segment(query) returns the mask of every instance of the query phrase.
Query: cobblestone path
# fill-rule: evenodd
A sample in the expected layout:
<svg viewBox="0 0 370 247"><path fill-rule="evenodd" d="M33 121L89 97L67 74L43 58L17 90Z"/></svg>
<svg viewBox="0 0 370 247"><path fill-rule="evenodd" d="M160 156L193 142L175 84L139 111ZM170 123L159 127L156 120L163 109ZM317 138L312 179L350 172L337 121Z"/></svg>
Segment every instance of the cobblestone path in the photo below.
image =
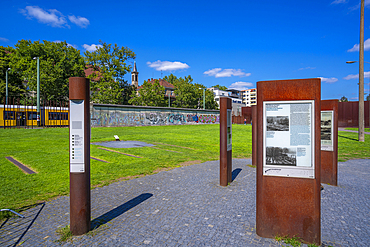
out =
<svg viewBox="0 0 370 247"><path fill-rule="evenodd" d="M86 235L75 237L70 241L59 243L56 229L69 225L69 196L63 196L22 212L27 217L23 219L16 217L12 218L3 223L0 228L0 246L64 246L286 246L272 239L261 238L255 234L255 220L256 200L255 196L256 170L248 166L252 160L240 159L233 159L233 182L226 188L219 186L219 161L215 161L183 167L136 179L118 182L104 187L91 190L92 204L92 224L95 229ZM322 193L322 236L323 246L370 246L370 159L365 160L355 160L339 163L338 180L339 186L324 185Z"/></svg>

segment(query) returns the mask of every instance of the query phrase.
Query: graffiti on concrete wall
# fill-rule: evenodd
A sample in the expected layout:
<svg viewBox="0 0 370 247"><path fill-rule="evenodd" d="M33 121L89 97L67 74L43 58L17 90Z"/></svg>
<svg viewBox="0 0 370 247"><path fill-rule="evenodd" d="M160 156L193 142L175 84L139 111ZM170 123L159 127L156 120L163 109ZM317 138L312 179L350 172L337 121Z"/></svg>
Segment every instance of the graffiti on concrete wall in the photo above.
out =
<svg viewBox="0 0 370 247"><path fill-rule="evenodd" d="M182 124L186 123L186 119L185 114L175 113L170 113L168 117L168 122L172 124Z"/></svg>
<svg viewBox="0 0 370 247"><path fill-rule="evenodd" d="M146 113L147 126L148 125L163 125L167 124L168 120L166 115L165 113L157 112L154 112L150 113Z"/></svg>
<svg viewBox="0 0 370 247"><path fill-rule="evenodd" d="M137 110L137 111L130 109L128 111L128 107L122 108L123 109L118 108L114 110L112 109L104 109L104 106L96 109L92 108L91 115L91 123L92 127L109 126L137 126L160 125L168 125L197 124L212 124L219 123L219 112L210 112L210 114L204 114L204 112L200 113L194 110L194 113L186 113L179 111L170 111L172 112L156 110L154 111L146 110Z"/></svg>

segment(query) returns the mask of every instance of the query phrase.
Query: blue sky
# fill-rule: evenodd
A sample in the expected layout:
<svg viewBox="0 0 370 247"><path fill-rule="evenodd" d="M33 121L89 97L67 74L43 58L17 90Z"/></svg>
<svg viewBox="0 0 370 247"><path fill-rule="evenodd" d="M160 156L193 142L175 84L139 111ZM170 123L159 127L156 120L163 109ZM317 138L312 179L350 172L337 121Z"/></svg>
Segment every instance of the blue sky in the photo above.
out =
<svg viewBox="0 0 370 247"><path fill-rule="evenodd" d="M217 84L240 89L255 87L257 81L270 80L312 78L322 77L322 99L338 99L343 95L352 100L358 100L358 64L345 64L351 60L358 61L359 27L360 19L359 0L274 0L256 1L252 0L206 1L199 0L175 1L136 0L132 1L69 1L10 1L3 1L0 11L3 25L0 32L0 46L14 46L20 39L54 41L65 40L83 53L87 49L92 49L102 41L128 47L136 53L136 61L139 74L139 84L150 78L159 78L172 73L179 77L191 75L195 81L209 87ZM370 61L370 23L367 19L370 15L370 0L365 2L365 61ZM369 92L369 73L365 72L365 94ZM369 71L370 65L365 63L365 71ZM130 75L125 78L130 81Z"/></svg>

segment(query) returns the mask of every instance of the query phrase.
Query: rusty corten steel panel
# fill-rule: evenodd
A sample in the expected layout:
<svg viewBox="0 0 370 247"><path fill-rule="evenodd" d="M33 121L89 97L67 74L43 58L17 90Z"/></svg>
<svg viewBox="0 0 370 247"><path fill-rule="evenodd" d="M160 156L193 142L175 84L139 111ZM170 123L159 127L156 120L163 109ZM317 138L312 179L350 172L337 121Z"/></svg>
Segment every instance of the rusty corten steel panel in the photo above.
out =
<svg viewBox="0 0 370 247"><path fill-rule="evenodd" d="M257 129L257 106L255 105L251 107L252 109L252 146L252 164L253 166L257 166Z"/></svg>
<svg viewBox="0 0 370 247"><path fill-rule="evenodd" d="M358 122L359 118L358 114L359 110L358 101L352 101L348 102L339 102L338 105L338 127L358 127ZM369 101L365 101L364 104L364 109L365 127L369 128Z"/></svg>
<svg viewBox="0 0 370 247"><path fill-rule="evenodd" d="M337 181L338 159L338 100L321 100L321 111L334 111L334 117L332 125L333 131L332 141L333 143L333 151L327 151L321 150L321 183L324 183L337 186Z"/></svg>
<svg viewBox="0 0 370 247"><path fill-rule="evenodd" d="M86 233L90 230L91 214L91 205L90 182L90 119L89 98L90 92L89 83L89 79L78 77L71 77L69 80L69 99L77 99L84 100L84 143L85 151L84 155L85 167L85 172L81 173L70 173L70 229L73 235L81 235Z"/></svg>
<svg viewBox="0 0 370 247"><path fill-rule="evenodd" d="M314 149L315 155L314 159L315 163L315 179L297 178L267 176L263 176L263 124L257 124L257 175L256 210L256 231L259 236L264 237L273 238L278 235L281 236L298 236L305 242L321 244L321 225L320 218L321 214L320 193L320 123L321 80L317 78L313 79L288 80L274 81L263 81L257 83L257 101L258 123L263 123L263 101L314 100L314 104L315 110L314 114L315 118Z"/></svg>
<svg viewBox="0 0 370 247"><path fill-rule="evenodd" d="M248 125L249 123L250 125L252 118L252 109L253 105L252 107L242 107L242 112L243 120L243 122L245 118Z"/></svg>
<svg viewBox="0 0 370 247"><path fill-rule="evenodd" d="M230 98L226 97L221 97L220 100L220 185L222 186L226 186L229 184L228 183L232 182L232 151L227 151L227 111L228 109L232 109L232 103Z"/></svg>

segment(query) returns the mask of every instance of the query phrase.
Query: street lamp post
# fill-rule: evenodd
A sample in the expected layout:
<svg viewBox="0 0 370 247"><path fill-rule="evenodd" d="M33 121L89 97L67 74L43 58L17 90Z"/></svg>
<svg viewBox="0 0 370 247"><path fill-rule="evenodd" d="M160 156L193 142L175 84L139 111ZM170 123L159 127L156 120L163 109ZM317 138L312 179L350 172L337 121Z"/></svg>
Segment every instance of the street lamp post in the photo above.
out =
<svg viewBox="0 0 370 247"><path fill-rule="evenodd" d="M364 4L365 0L361 0L360 21L360 33L359 54L359 133L359 139L360 143L365 141L364 128Z"/></svg>
<svg viewBox="0 0 370 247"><path fill-rule="evenodd" d="M359 133L358 131L359 136L358 140L362 142L365 140L364 131L364 89L364 76L363 69L362 67L362 81L361 79L361 73L359 73L359 115L359 127L358 125ZM345 63L350 64L355 63L359 61L348 61ZM370 64L370 62L362 61L365 63L366 63ZM370 115L369 113L369 117L370 119Z"/></svg>
<svg viewBox="0 0 370 247"><path fill-rule="evenodd" d="M9 67L6 71L6 105L8 105L8 72L10 69Z"/></svg>
<svg viewBox="0 0 370 247"><path fill-rule="evenodd" d="M203 89L203 108L205 111L205 90L207 89L203 88L199 88L199 89Z"/></svg>
<svg viewBox="0 0 370 247"><path fill-rule="evenodd" d="M39 57L35 57L32 59L36 59L37 61L37 126L40 127L40 74Z"/></svg>
<svg viewBox="0 0 370 247"><path fill-rule="evenodd" d="M168 94L168 103L169 101L168 105L169 103L168 107L170 107L170 97L171 91L169 89Z"/></svg>

